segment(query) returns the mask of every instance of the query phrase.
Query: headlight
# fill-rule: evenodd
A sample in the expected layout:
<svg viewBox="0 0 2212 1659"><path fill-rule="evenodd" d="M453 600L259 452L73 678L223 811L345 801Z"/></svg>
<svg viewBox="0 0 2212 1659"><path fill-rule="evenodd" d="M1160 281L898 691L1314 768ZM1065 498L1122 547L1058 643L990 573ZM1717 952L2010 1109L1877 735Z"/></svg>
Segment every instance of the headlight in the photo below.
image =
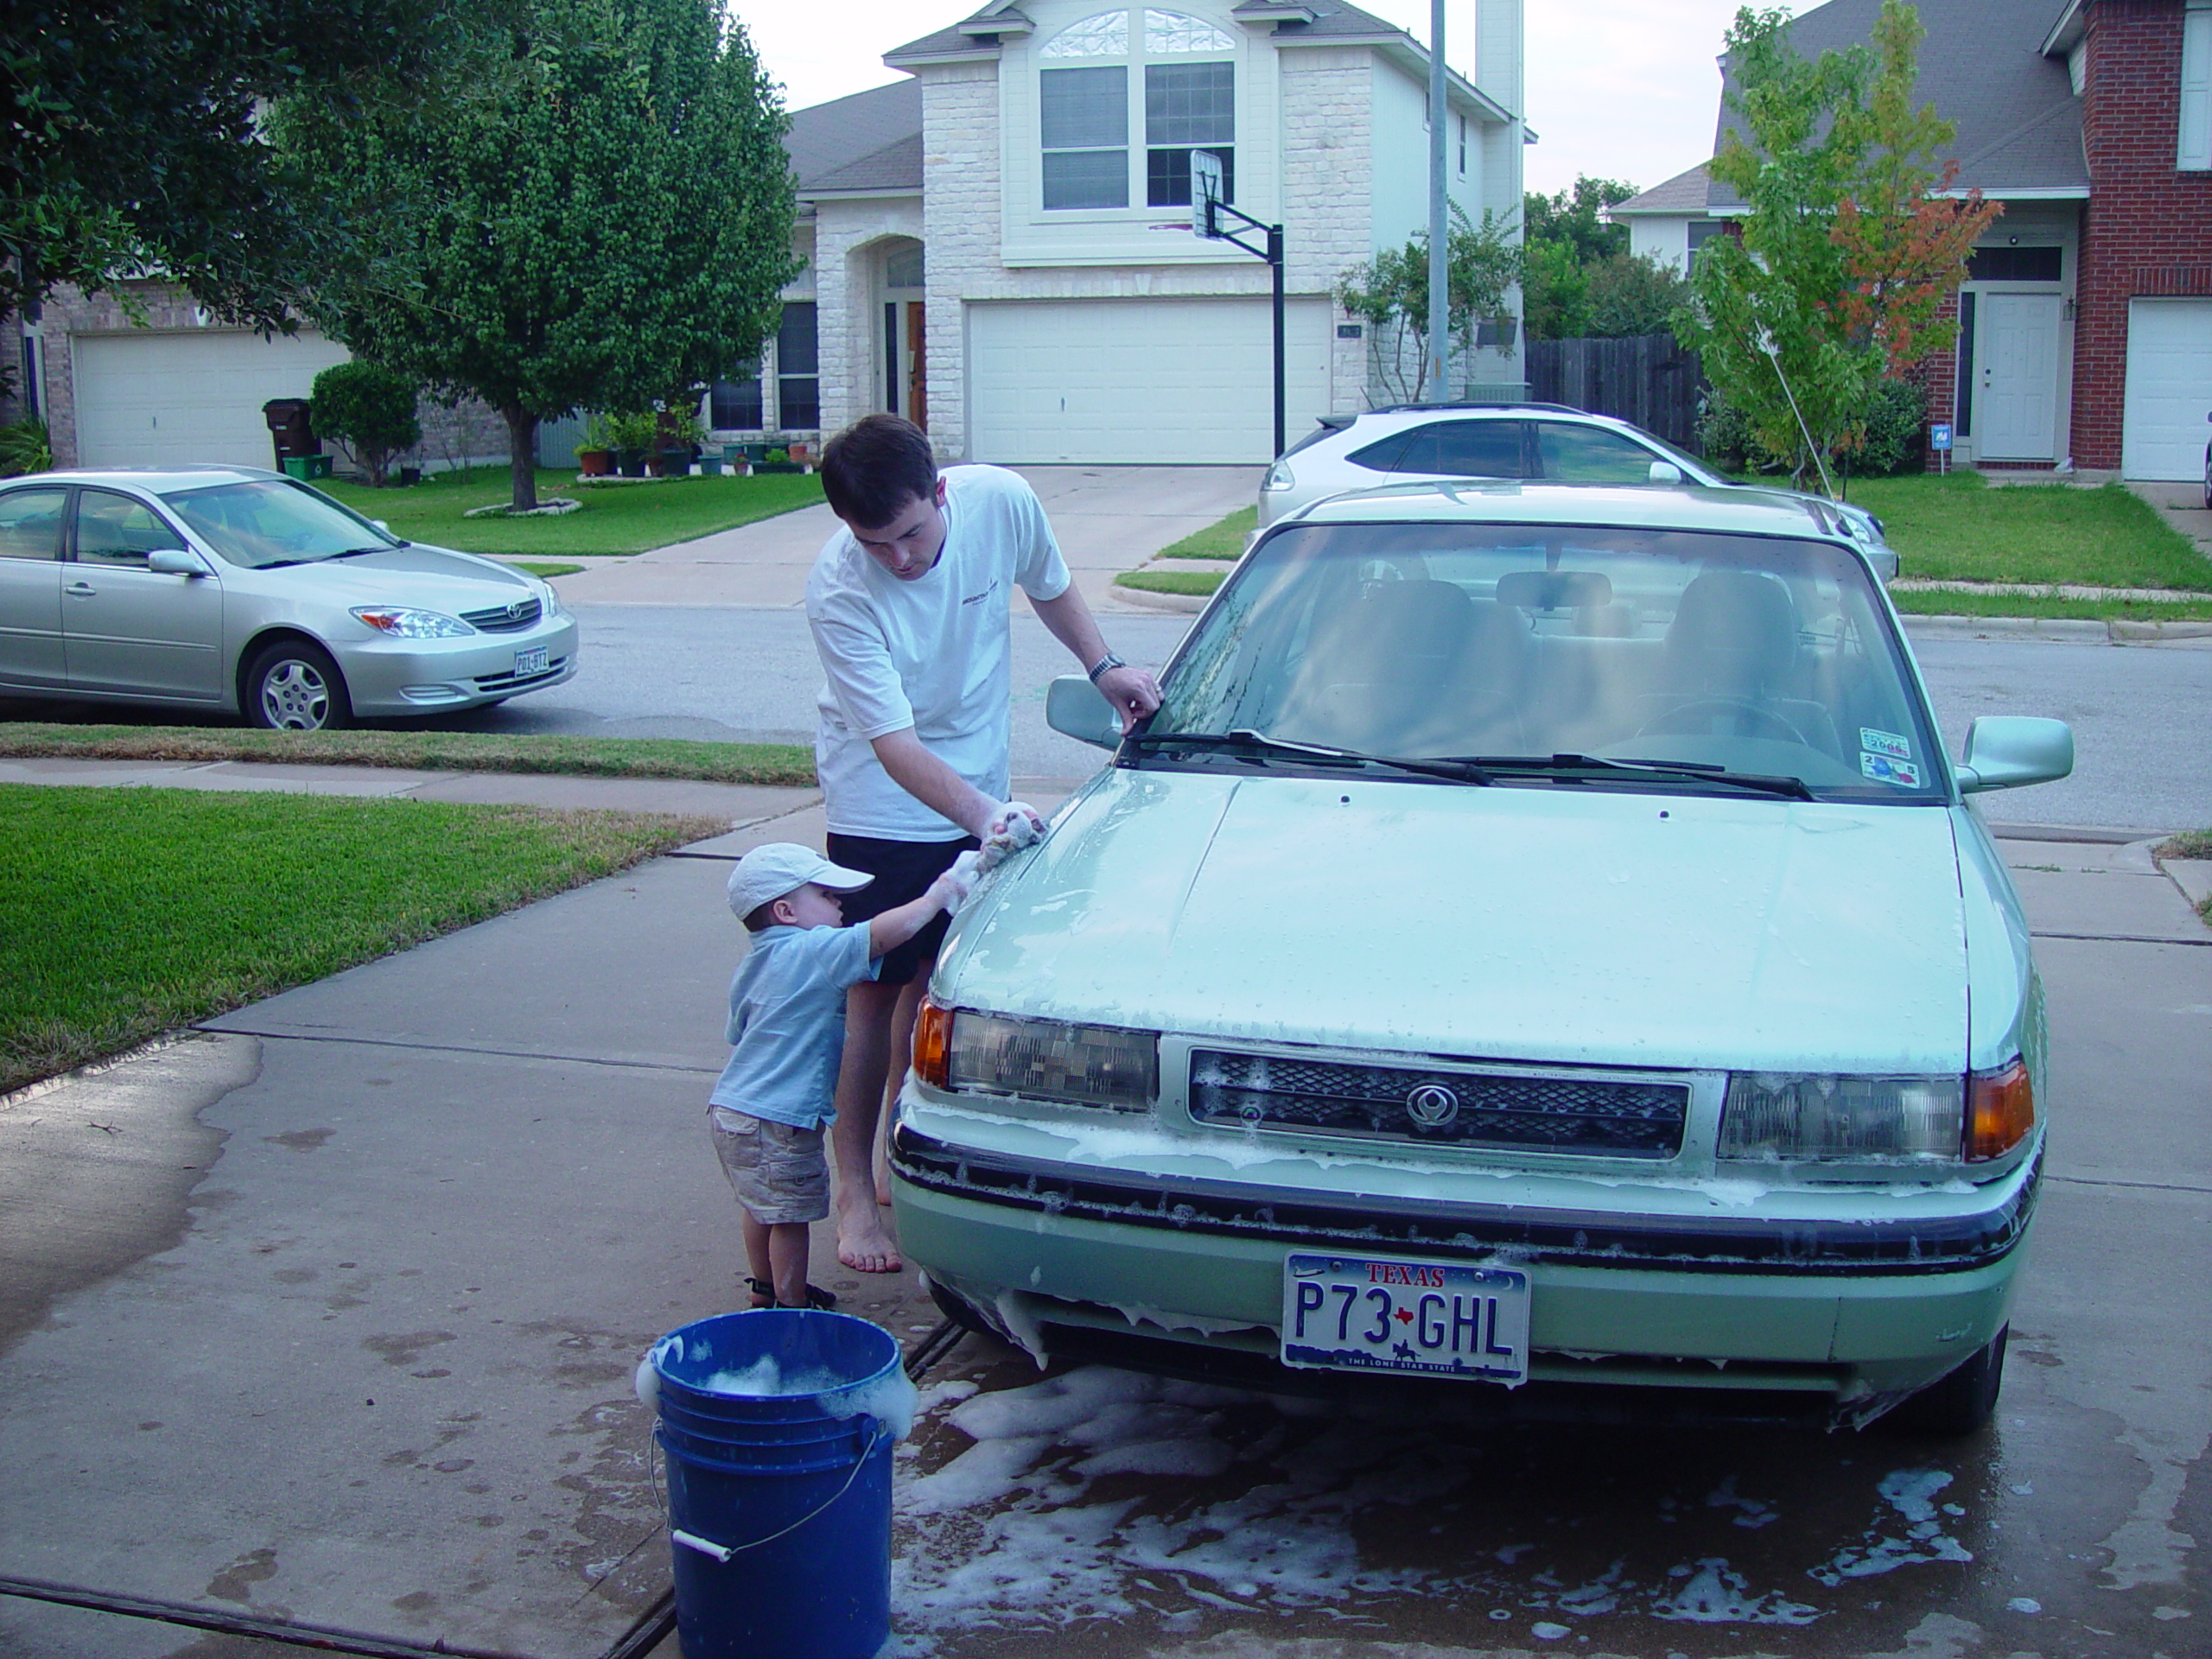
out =
<svg viewBox="0 0 2212 1659"><path fill-rule="evenodd" d="M540 594L543 614L547 619L557 618L564 614L564 610L556 593L549 582L541 584Z"/></svg>
<svg viewBox="0 0 2212 1659"><path fill-rule="evenodd" d="M1278 460L1270 467L1265 475L1261 487L1262 491L1270 493L1287 491L1294 486L1294 476L1286 460Z"/></svg>
<svg viewBox="0 0 2212 1659"><path fill-rule="evenodd" d="M354 607L350 613L372 628L395 638L426 639L469 636L474 631L467 624L442 613L412 608L385 607Z"/></svg>
<svg viewBox="0 0 2212 1659"><path fill-rule="evenodd" d="M1149 1109L1157 1092L1157 1033L1006 1017L925 1003L916 1030L914 1070L920 1081L943 1090L1009 1095L1131 1110Z"/></svg>
<svg viewBox="0 0 2212 1659"><path fill-rule="evenodd" d="M1869 1077L1826 1074L1735 1073L1730 1076L1721 1124L1719 1154L1722 1159L1776 1163L1825 1162L1889 1164L1958 1163L1961 1159L1965 1081L1960 1075Z"/></svg>

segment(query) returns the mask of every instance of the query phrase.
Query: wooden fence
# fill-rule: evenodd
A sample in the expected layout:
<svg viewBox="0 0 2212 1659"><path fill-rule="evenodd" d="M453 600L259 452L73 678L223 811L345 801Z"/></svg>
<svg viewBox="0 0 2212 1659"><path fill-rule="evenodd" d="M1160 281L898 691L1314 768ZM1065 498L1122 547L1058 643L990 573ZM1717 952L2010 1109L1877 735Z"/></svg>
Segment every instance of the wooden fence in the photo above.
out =
<svg viewBox="0 0 2212 1659"><path fill-rule="evenodd" d="M1699 355L1681 346L1670 334L1629 337L1528 340L1524 343L1529 397L1626 420L1695 454L1699 395L1704 385Z"/></svg>

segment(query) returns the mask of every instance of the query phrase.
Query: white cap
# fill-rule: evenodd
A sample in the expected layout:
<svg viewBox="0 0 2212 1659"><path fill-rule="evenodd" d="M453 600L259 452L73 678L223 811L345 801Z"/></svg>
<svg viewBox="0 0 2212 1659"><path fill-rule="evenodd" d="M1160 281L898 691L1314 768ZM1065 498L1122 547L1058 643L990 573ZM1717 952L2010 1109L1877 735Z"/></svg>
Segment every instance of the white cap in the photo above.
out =
<svg viewBox="0 0 2212 1659"><path fill-rule="evenodd" d="M874 876L836 865L810 848L793 843L768 843L753 849L742 856L730 873L727 887L729 907L741 919L764 905L782 898L810 882L838 893L856 891L872 883Z"/></svg>

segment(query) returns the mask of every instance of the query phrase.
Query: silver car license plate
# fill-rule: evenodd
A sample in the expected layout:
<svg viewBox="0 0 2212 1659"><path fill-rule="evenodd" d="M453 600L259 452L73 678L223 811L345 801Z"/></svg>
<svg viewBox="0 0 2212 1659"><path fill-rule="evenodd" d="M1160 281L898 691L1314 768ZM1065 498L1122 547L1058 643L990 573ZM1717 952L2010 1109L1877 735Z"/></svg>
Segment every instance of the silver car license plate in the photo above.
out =
<svg viewBox="0 0 2212 1659"><path fill-rule="evenodd" d="M513 673L516 677L522 677L546 672L549 664L547 646L539 646L518 651L515 653Z"/></svg>
<svg viewBox="0 0 2212 1659"><path fill-rule="evenodd" d="M1294 1253L1286 1260L1281 1359L1290 1366L1479 1378L1516 1387L1527 1380L1530 1301L1529 1277L1520 1269L1482 1265Z"/></svg>

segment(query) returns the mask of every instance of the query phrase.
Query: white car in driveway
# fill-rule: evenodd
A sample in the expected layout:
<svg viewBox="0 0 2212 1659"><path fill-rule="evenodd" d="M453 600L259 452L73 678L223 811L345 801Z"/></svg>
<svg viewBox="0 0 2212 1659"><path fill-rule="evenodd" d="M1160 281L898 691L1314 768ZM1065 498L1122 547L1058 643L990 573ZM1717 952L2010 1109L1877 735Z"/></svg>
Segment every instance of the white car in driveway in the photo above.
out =
<svg viewBox="0 0 2212 1659"><path fill-rule="evenodd" d="M1897 556L1886 543L1880 520L1859 507L1771 486L1739 483L1630 423L1547 403L1485 405L1403 405L1325 419L1271 467L1262 482L1257 519L1262 529L1331 494L1393 482L1478 478L1619 486L1689 484L1809 502L1866 550L1877 575L1885 582L1897 575Z"/></svg>
<svg viewBox="0 0 2212 1659"><path fill-rule="evenodd" d="M2066 775L2072 737L2057 721L1985 717L1950 761L1898 623L1858 542L1796 502L1731 490L1465 484L1389 486L1321 502L1264 535L1210 604L1162 676L1164 707L1129 737L1079 676L1054 686L1051 721L1115 756L1057 815L1043 842L990 874L957 919L928 990L891 1152L899 1238L950 1313L1046 1355L1091 1357L1268 1387L1363 1376L1552 1389L1721 1389L1860 1424L1904 1402L1925 1427L1962 1433L1985 1421L1998 1395L2010 1307L2042 1177L2049 1099L2044 1000L2021 909L1973 796Z"/></svg>
<svg viewBox="0 0 2212 1659"><path fill-rule="evenodd" d="M0 484L0 695L131 703L233 714L263 728L338 728L359 717L397 716L482 706L568 681L577 670L578 628L547 583L492 559L408 542L302 482L257 469L210 467L155 471L81 471L32 475Z"/></svg>

